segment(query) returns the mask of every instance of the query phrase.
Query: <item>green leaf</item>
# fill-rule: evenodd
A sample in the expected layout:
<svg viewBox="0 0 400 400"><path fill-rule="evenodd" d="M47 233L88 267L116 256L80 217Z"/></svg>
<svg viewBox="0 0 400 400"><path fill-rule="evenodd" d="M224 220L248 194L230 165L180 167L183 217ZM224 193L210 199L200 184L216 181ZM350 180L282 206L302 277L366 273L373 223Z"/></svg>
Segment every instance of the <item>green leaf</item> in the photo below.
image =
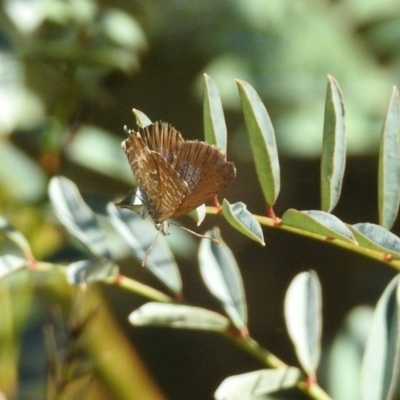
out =
<svg viewBox="0 0 400 400"><path fill-rule="evenodd" d="M206 212L206 208L205 204L202 204L194 210L193 210L187 214L196 221L197 226L200 226L203 221L204 220L207 213Z"/></svg>
<svg viewBox="0 0 400 400"><path fill-rule="evenodd" d="M285 297L284 311L287 328L292 341L294 345L299 362L308 375L314 375L319 362L321 350L322 314L321 310L322 306L321 291L319 280L315 272L304 272L297 275L290 284Z"/></svg>
<svg viewBox="0 0 400 400"><path fill-rule="evenodd" d="M85 125L80 127L74 134L74 139L68 145L65 150L69 160L95 171L104 175L130 183L132 182L132 171L121 148L121 138L117 138L109 132L107 132L97 127Z"/></svg>
<svg viewBox="0 0 400 400"><path fill-rule="evenodd" d="M119 269L117 265L105 259L99 259L95 260L83 260L72 263L68 266L67 273L67 280L70 284L75 285L80 285L86 283L97 281L101 281L109 277L114 277L118 275Z"/></svg>
<svg viewBox="0 0 400 400"><path fill-rule="evenodd" d="M253 153L258 177L264 197L268 205L274 205L280 190L280 170L274 130L268 113L264 105L256 92L252 86L246 82L241 80L236 80L238 87L243 111Z"/></svg>
<svg viewBox="0 0 400 400"><path fill-rule="evenodd" d="M134 114L136 121L137 125L142 128L152 124L152 121L142 112L136 109L132 109L132 111Z"/></svg>
<svg viewBox="0 0 400 400"><path fill-rule="evenodd" d="M169 288L174 293L181 293L182 289L182 283L178 267L174 258L165 240L156 230L153 224L146 220L144 220L135 212L128 210L116 208L114 204L108 203L107 210L112 224L121 237L126 243L136 258L141 261L144 259L149 248L154 243L153 247L145 263L145 267L149 270Z"/></svg>
<svg viewBox="0 0 400 400"><path fill-rule="evenodd" d="M133 52L143 50L147 48L147 43L145 35L139 23L129 14L118 9L110 8L106 8L103 12L101 17L98 21L103 34L116 44Z"/></svg>
<svg viewBox="0 0 400 400"><path fill-rule="evenodd" d="M27 256L33 258L32 252L29 244L26 238L20 232L16 230L9 224L7 220L0 216L0 233L6 237L12 242Z"/></svg>
<svg viewBox="0 0 400 400"><path fill-rule="evenodd" d="M93 212L86 204L83 200L76 185L71 181L64 177L53 177L50 182L49 187L49 196L55 212L58 218L72 236L73 236L86 246L89 251L96 257L111 259L111 255L108 249L103 232L100 228Z"/></svg>
<svg viewBox="0 0 400 400"><path fill-rule="evenodd" d="M396 276L387 287L378 302L372 321L372 325L367 342L361 374L361 390L363 400L390 399L396 399L400 398L399 381L400 354L399 349L399 334L400 330L399 321L399 276Z"/></svg>
<svg viewBox="0 0 400 400"><path fill-rule="evenodd" d="M74 48L72 41L70 47L63 42L59 42L52 47L47 49L41 56L45 57L49 52L54 53L55 59L63 61L70 61L70 60L78 62L78 60L83 64L88 64L90 65L97 64L101 67L107 67L119 69L128 74L139 70L140 66L140 62L139 55L131 50L131 49L117 48L113 45L109 46L105 46L99 49L94 48L89 50L83 47L78 49Z"/></svg>
<svg viewBox="0 0 400 400"><path fill-rule="evenodd" d="M287 368L271 369L265 369L228 377L219 386L214 395L216 400L230 400L257 399L261 396L281 390L283 390L294 387L301 379L302 375L301 371L298 368L292 367Z"/></svg>
<svg viewBox="0 0 400 400"><path fill-rule="evenodd" d="M220 245L206 238L202 238L199 250L199 258L200 270L203 280L210 291L220 302L231 321L239 329L245 328L247 321L247 308L243 284L240 271L232 253L228 246L223 242L218 229L214 228L212 231L208 231L206 235L218 240Z"/></svg>
<svg viewBox="0 0 400 400"><path fill-rule="evenodd" d="M138 54L132 50L105 44L102 46L90 47L77 45L75 41L58 41L35 41L29 49L29 53L35 54L39 57L46 58L50 60L61 62L74 62L83 65L95 65L99 68L105 67L118 69L126 73L130 73L139 69L140 65Z"/></svg>
<svg viewBox="0 0 400 400"><path fill-rule="evenodd" d="M349 227L353 232L360 246L368 248L385 253L387 253L394 257L398 259L400 256L400 239L395 235L389 231L382 227L378 225L370 223L360 223L349 226Z"/></svg>
<svg viewBox="0 0 400 400"><path fill-rule="evenodd" d="M399 139L400 115L399 94L397 88L394 86L392 93L384 125L382 131L381 136L379 158L378 191L378 200L379 224L387 229L391 228L397 216L400 200L400 156Z"/></svg>
<svg viewBox="0 0 400 400"><path fill-rule="evenodd" d="M140 199L140 190L137 188L132 189L134 190L129 191L127 195L120 201L118 203L114 203L117 207L131 210L136 212L141 213L142 209L143 209L143 205Z"/></svg>
<svg viewBox="0 0 400 400"><path fill-rule="evenodd" d="M27 260L24 258L11 254L3 254L5 255L0 255L0 278L7 276L7 275L16 271L27 267Z"/></svg>
<svg viewBox="0 0 400 400"><path fill-rule="evenodd" d="M345 124L345 113L342 94L337 82L333 77L328 75L328 84L325 107L323 135L323 142L321 164L321 207L323 211L331 212L339 200L342 184L345 167L346 149Z"/></svg>
<svg viewBox="0 0 400 400"><path fill-rule="evenodd" d="M304 211L300 211L293 209L289 209L282 215L282 224L295 227L304 230L328 237L342 240L356 244L357 243L350 229L343 222L333 215L325 212L316 210Z"/></svg>
<svg viewBox="0 0 400 400"><path fill-rule="evenodd" d="M227 330L230 324L227 318L212 311L197 307L182 305L160 303L150 302L140 307L129 315L129 321L132 325L139 326L159 326L183 329L191 329L212 331L223 332Z"/></svg>
<svg viewBox="0 0 400 400"><path fill-rule="evenodd" d="M246 236L264 246L265 245L262 228L258 221L255 218L247 209L247 206L241 202L235 203L231 205L225 198L222 204L222 212L224 217L233 227Z"/></svg>
<svg viewBox="0 0 400 400"><path fill-rule="evenodd" d="M226 153L227 147L227 130L223 110L222 104L218 88L213 80L206 74L204 74L204 94L203 111L204 125L205 141L210 144L216 145L221 150Z"/></svg>
<svg viewBox="0 0 400 400"><path fill-rule="evenodd" d="M362 360L362 354L360 350L364 349L369 329L371 325L373 311L371 306L357 306L348 313L339 331L334 338L325 367L326 374L327 390L332 399L342 400L351 399L361 399L360 390L360 375Z"/></svg>
<svg viewBox="0 0 400 400"><path fill-rule="evenodd" d="M47 179L43 170L40 169L39 165L33 162L31 158L13 144L12 142L2 137L0 139L0 178L2 191L8 196L22 202L32 202L37 201L42 198L46 191ZM1 134L1 122L0 120L0 136Z"/></svg>

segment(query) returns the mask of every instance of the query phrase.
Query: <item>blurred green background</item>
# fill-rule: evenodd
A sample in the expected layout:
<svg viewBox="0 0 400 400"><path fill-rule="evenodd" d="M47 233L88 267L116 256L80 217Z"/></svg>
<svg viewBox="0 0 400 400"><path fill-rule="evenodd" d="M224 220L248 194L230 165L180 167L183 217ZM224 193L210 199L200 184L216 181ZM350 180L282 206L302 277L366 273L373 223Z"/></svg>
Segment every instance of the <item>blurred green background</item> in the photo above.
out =
<svg viewBox="0 0 400 400"><path fill-rule="evenodd" d="M132 187L133 177L120 145L124 137L123 126L135 127L132 108L140 109L153 120L167 121L180 130L186 139L202 139L202 74L208 73L220 88L228 129L228 159L237 165L237 179L223 194L230 202L244 201L252 213L265 214L265 207L256 177L234 78L244 79L253 85L264 101L276 131L282 171L282 189L275 210L279 217L287 208L315 209L319 207L319 161L327 74L333 75L339 82L346 100L349 156L342 197L335 214L346 222L377 222L376 185L378 140L392 88L400 79L400 3L396 0L230 0L187 1L137 0L128 1L88 0L2 0L0 14L0 213L29 239L37 259L66 263L84 257L55 221L48 203L47 184L52 175L65 175L76 183L85 199L97 212L103 213L106 202L119 199ZM201 230L219 224L224 238L234 251L242 271L249 304L250 330L255 339L289 363L296 363L284 326L282 312L285 289L295 273L305 269L315 269L320 276L324 298L324 339L328 346L348 310L359 304L373 304L394 272L376 263L338 249L281 232L264 230L266 247L262 248L232 230L222 218L208 216ZM133 329L126 321L127 314L144 301L120 290L99 286L113 315L166 397L170 399L211 399L213 391L226 376L261 368L259 364L220 338L210 334L149 328ZM185 236L175 228L169 240L181 266L186 299L193 304L217 309L200 280L196 260L197 239ZM123 273L162 289L160 284L139 267L133 259L125 258L121 264ZM33 335L40 341L41 323L30 323L23 344ZM31 300L31 318L42 321ZM18 357L29 365L29 356L22 348ZM182 240L188 243L189 253L181 254ZM180 221L191 229L197 229L190 219ZM26 383L21 373L20 392ZM16 280L5 284L20 287ZM138 399L150 398L143 393Z"/></svg>

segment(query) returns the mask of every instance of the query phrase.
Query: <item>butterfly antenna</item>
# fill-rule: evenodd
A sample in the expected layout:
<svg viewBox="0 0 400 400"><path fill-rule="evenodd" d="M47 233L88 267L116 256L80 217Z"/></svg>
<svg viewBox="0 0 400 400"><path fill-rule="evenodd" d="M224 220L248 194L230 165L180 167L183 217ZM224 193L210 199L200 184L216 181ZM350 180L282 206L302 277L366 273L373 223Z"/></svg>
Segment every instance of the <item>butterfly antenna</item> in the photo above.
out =
<svg viewBox="0 0 400 400"><path fill-rule="evenodd" d="M175 224L171 222L171 224L177 226L186 231L198 237L207 239L217 244L221 244L220 243L217 239L212 238L212 237L200 234L193 231L183 226Z"/></svg>
<svg viewBox="0 0 400 400"><path fill-rule="evenodd" d="M148 257L153 248L156 241L160 233L160 231L159 229L153 241L148 249L142 262L142 267L144 267L146 263Z"/></svg>

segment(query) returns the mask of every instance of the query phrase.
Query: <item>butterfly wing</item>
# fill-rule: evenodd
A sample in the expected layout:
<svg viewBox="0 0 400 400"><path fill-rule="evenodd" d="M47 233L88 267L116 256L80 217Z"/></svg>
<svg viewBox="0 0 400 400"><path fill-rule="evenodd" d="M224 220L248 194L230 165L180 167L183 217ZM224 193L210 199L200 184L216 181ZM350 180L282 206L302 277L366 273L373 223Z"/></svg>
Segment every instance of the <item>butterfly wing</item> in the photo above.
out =
<svg viewBox="0 0 400 400"><path fill-rule="evenodd" d="M187 195L188 189L188 185L178 174L168 162L158 153L152 152L153 158L157 167L159 179L159 190L157 202L158 217L156 222L161 222L175 215L177 210L181 205Z"/></svg>
<svg viewBox="0 0 400 400"><path fill-rule="evenodd" d="M175 212L175 216L183 215L196 208L215 195L221 190L226 187L232 182L236 175L236 171L233 163L226 161L225 154L216 148L203 142L187 141L181 145L174 167L181 179L187 183L188 187L188 191L186 196L179 208Z"/></svg>
<svg viewBox="0 0 400 400"><path fill-rule="evenodd" d="M170 217L181 204L186 195L188 188L187 184L180 178L178 174L173 168L160 154L150 150L142 138L139 132L129 131L127 139L122 143L122 147L126 154L138 186L144 198L142 202L155 222L162 222Z"/></svg>
<svg viewBox="0 0 400 400"><path fill-rule="evenodd" d="M167 123L157 122L144 128L140 128L139 131L143 141L150 150L160 154L169 164L172 164L176 158L178 149L184 142L184 140L179 132Z"/></svg>

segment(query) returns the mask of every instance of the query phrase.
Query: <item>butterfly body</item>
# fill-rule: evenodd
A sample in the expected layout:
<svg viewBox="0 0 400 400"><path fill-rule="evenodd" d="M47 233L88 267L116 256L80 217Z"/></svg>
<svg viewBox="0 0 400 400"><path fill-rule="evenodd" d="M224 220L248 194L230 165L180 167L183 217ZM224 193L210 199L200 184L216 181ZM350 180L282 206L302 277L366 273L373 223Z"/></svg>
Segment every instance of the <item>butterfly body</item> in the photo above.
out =
<svg viewBox="0 0 400 400"><path fill-rule="evenodd" d="M140 190L143 207L143 216L149 214L154 221L158 230L165 234L168 234L168 218L184 215L201 205L231 183L235 177L236 173L233 163L227 162L225 154L217 148L206 143L198 141L185 141L177 130L167 123L157 122L144 128L139 128L137 132L125 129L129 138L122 142L122 147L126 154L132 169L137 185Z"/></svg>

